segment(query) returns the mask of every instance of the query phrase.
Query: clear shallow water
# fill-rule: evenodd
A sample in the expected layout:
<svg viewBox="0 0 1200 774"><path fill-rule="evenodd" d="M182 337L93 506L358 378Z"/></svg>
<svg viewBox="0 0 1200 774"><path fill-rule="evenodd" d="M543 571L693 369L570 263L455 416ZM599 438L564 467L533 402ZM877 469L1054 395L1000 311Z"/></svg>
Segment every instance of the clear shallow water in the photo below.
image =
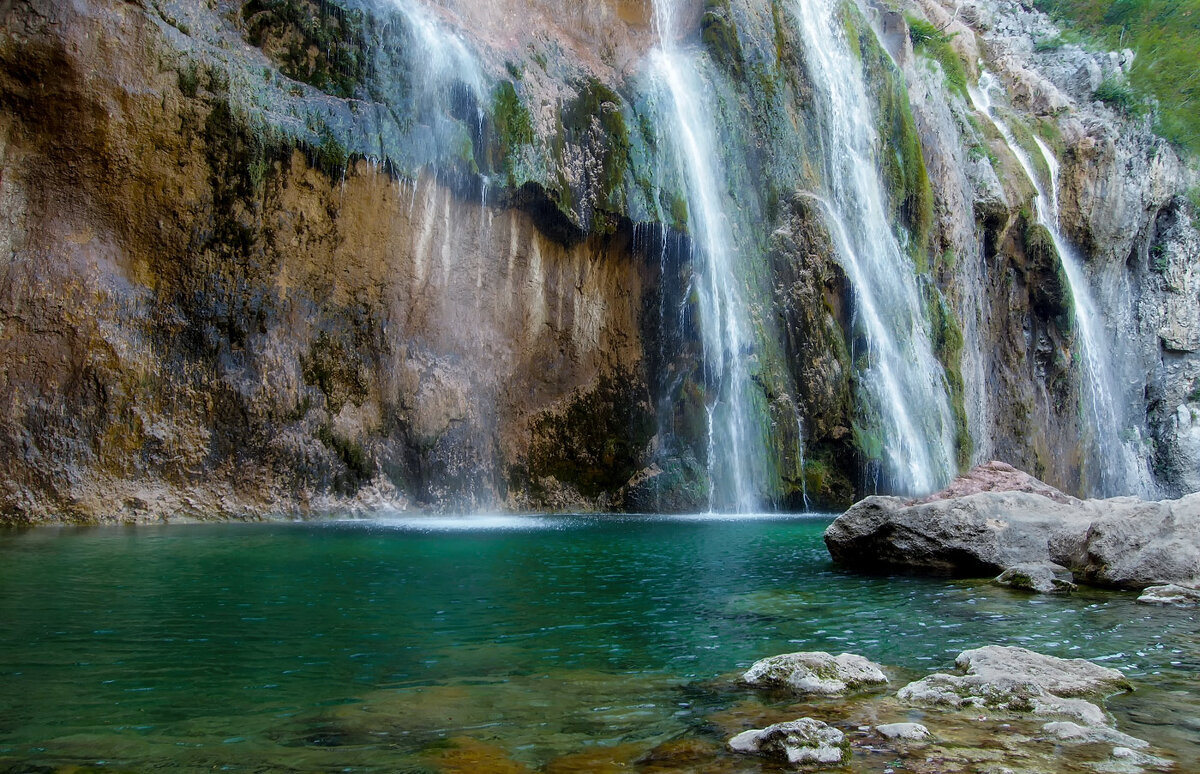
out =
<svg viewBox="0 0 1200 774"><path fill-rule="evenodd" d="M1110 704L1124 730L1150 739L1200 766L1190 719L1200 724L1200 639L1195 612L1137 606L1132 595L1085 592L1069 598L1037 598L973 582L854 576L832 567L820 539L826 518L499 517L403 517L327 524L199 525L0 531L0 771L79 764L131 769L507 771L498 761L537 767L573 754L650 748L678 736L718 737L712 719L748 698L726 679L760 657L804 648L855 652L896 668L901 680L950 666L960 651L988 643L1017 644L1054 655L1097 659L1127 671L1142 690ZM443 740L466 736L484 745L468 768L447 767Z"/></svg>

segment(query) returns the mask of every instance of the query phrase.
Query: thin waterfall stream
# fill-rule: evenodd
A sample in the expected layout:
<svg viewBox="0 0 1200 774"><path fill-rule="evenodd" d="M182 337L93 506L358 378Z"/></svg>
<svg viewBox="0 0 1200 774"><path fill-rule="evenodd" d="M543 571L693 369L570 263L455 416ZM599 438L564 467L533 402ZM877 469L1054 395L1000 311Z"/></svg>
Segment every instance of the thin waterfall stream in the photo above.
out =
<svg viewBox="0 0 1200 774"><path fill-rule="evenodd" d="M1090 477L1093 494L1105 497L1134 494L1150 496L1149 472L1131 444L1123 438L1123 428L1135 426L1122 408L1119 397L1113 394L1113 387L1117 385L1111 353L1105 342L1104 319L1097 305L1080 259L1061 233L1057 194L1059 164L1052 151L1038 138L1033 138L1049 172L1049 191L1045 188L1028 154L1017 141L1003 118L996 116L991 93L1000 87L994 75L984 70L979 80L979 87L967 90L976 110L986 116L1001 136L1035 189L1035 208L1037 220L1049 233L1069 286L1081 358L1082 393L1085 405L1084 416L1090 436L1085 439L1095 464L1094 470L1085 472L1085 480Z"/></svg>

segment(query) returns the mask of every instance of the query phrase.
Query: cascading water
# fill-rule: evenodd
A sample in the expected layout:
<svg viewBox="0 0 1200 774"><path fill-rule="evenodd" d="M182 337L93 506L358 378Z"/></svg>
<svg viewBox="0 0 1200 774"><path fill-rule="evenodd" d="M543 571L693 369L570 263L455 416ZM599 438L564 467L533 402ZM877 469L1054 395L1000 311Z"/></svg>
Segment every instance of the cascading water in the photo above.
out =
<svg viewBox="0 0 1200 774"><path fill-rule="evenodd" d="M667 113L663 118L684 186L695 271L693 280L702 336L705 397L708 424L707 457L710 490L709 509L748 512L760 507L762 489L768 479L767 443L763 426L753 404L749 366L755 350L745 283L738 266L738 255L724 209L718 147L714 140L712 115L703 95L709 92L702 79L699 51L681 49L677 44L680 0L654 0L654 14L659 43L651 58L652 76Z"/></svg>
<svg viewBox="0 0 1200 774"><path fill-rule="evenodd" d="M876 159L879 146L860 62L852 55L838 16L838 0L796 0L793 4L805 45L805 54L820 118L828 198L819 198L836 245L838 258L854 288L856 337L865 339L867 363L857 373L860 420L861 446L880 454L884 489L915 494L931 492L947 482L955 472L954 429L944 371L935 357L926 324L914 265L902 248L888 218Z"/></svg>
<svg viewBox="0 0 1200 774"><path fill-rule="evenodd" d="M408 135L405 149L410 156L409 162L414 168L461 156L464 148L477 147L480 143L485 115L482 107L487 99L486 79L476 58L458 34L439 23L421 3L392 0L394 6L405 19L411 47L403 67L410 75L405 81L408 116L413 123L404 129Z"/></svg>
<svg viewBox="0 0 1200 774"><path fill-rule="evenodd" d="M991 93L1000 87L994 75L986 71L981 74L978 87L969 89L969 94L976 110L986 116L1002 137L1034 187L1036 217L1050 235L1071 292L1075 327L1082 361L1083 392L1086 418L1090 419L1088 443L1095 466L1094 470L1084 469L1092 495L1109 496L1136 494L1149 497L1151 477L1144 456L1137 453L1139 423L1130 418L1111 389L1119 383L1114 375L1112 358L1104 339L1104 319L1097 307L1081 261L1062 235L1059 223L1057 192L1059 165L1053 153L1039 138L1034 139L1049 171L1049 192L1045 189L1029 157L1003 119L995 114ZM1122 428L1133 428L1135 438L1128 442L1122 438Z"/></svg>

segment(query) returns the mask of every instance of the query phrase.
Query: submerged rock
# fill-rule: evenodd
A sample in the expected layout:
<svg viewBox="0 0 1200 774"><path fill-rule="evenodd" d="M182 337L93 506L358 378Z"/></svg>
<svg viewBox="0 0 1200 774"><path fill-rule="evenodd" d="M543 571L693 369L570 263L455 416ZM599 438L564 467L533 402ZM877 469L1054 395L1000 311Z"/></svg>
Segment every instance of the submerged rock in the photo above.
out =
<svg viewBox="0 0 1200 774"><path fill-rule="evenodd" d="M981 708L1063 719L1066 725L1047 724L1049 733L1070 734L1073 727L1104 730L1095 736L1116 739L1121 734L1112 728L1108 714L1099 706L1081 696L1098 697L1132 688L1122 673L1081 659L1060 659L1016 647L988 646L962 653L956 660L956 665L964 674L934 674L906 686L897 694L900 700L913 705L954 709Z"/></svg>
<svg viewBox="0 0 1200 774"><path fill-rule="evenodd" d="M728 748L735 752L762 756L796 765L805 764L837 765L845 762L850 756L849 744L843 732L815 719L806 717L793 721L775 724L763 729L752 729L736 735L728 741Z"/></svg>
<svg viewBox="0 0 1200 774"><path fill-rule="evenodd" d="M1048 692L1062 697L1097 696L1132 690L1129 680L1119 671L1081 659L1064 659L1037 653L1020 647L991 645L963 652L956 660L956 665L970 675L977 676L993 684L1024 682L1033 683Z"/></svg>
<svg viewBox="0 0 1200 774"><path fill-rule="evenodd" d="M1193 607L1200 605L1200 589L1185 587L1173 584L1147 587L1138 598L1137 602L1143 604L1151 604L1164 606Z"/></svg>
<svg viewBox="0 0 1200 774"><path fill-rule="evenodd" d="M1093 767L1100 772L1112 772L1122 774L1128 772L1132 774L1144 771L1147 767L1159 770L1170 770L1174 768L1174 763L1168 759L1136 751L1127 747L1114 747L1111 754L1112 760L1110 764L1099 764Z"/></svg>
<svg viewBox="0 0 1200 774"><path fill-rule="evenodd" d="M1024 563L1008 568L992 582L1001 586L1047 594L1068 594L1076 590L1077 586L1069 580L1069 571L1060 565L1049 563Z"/></svg>
<svg viewBox="0 0 1200 774"><path fill-rule="evenodd" d="M982 576L1025 565L1060 565L1070 570L1076 580L1109 587L1138 589L1158 583L1200 584L1200 494L1171 501L1149 502L1131 498L1080 501L1069 497L1002 463L989 463L964 476L942 492L918 502L895 497L870 497L862 500L833 522L825 532L825 544L836 562L862 569L902 569L963 576ZM1016 486L1015 492L991 487Z"/></svg>
<svg viewBox="0 0 1200 774"><path fill-rule="evenodd" d="M960 654L955 664L964 674L934 674L903 687L897 694L902 701L916 705L959 709L975 707L1069 718L1086 726L1108 726L1107 716L1099 706L1080 697L1097 697L1133 689L1121 672L1080 659L1064 659L1043 655L1020 647L987 646Z"/></svg>
<svg viewBox="0 0 1200 774"><path fill-rule="evenodd" d="M838 695L851 691L883 686L889 682L878 665L861 656L845 653L835 656L825 652L796 652L763 659L755 663L742 676L742 682L752 686L778 688L783 688L798 694Z"/></svg>
<svg viewBox="0 0 1200 774"><path fill-rule="evenodd" d="M1108 743L1130 748L1144 748L1149 746L1148 742L1123 733L1113 728L1105 726L1085 726L1069 721L1053 721L1045 724L1042 729L1049 737L1059 742L1075 744Z"/></svg>

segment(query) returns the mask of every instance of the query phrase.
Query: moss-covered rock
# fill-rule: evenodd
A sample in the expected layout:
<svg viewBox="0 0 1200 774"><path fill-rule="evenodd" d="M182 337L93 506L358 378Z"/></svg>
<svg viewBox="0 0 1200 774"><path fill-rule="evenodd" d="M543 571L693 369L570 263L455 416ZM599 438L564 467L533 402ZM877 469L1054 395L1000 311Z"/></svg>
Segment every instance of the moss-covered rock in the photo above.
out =
<svg viewBox="0 0 1200 774"><path fill-rule="evenodd" d="M869 82L873 85L878 102L877 127L883 146L879 159L881 173L893 215L893 221L901 224L907 232L909 253L920 273L927 271L930 265L929 257L934 221L934 197L907 91L903 78L869 29L860 22L859 46Z"/></svg>
<svg viewBox="0 0 1200 774"><path fill-rule="evenodd" d="M241 12L246 38L253 45L260 48L279 68L284 75L340 97L352 97L364 85L369 69L364 30L365 17L362 11L347 9L338 4L321 0L248 0L242 7Z"/></svg>
<svg viewBox="0 0 1200 774"><path fill-rule="evenodd" d="M532 422L528 464L528 474L536 490L538 480L548 477L573 487L586 498L621 489L644 466L647 446L655 431L649 393L644 380L635 373L620 370L602 375L591 390L577 393L560 409L544 413Z"/></svg>

